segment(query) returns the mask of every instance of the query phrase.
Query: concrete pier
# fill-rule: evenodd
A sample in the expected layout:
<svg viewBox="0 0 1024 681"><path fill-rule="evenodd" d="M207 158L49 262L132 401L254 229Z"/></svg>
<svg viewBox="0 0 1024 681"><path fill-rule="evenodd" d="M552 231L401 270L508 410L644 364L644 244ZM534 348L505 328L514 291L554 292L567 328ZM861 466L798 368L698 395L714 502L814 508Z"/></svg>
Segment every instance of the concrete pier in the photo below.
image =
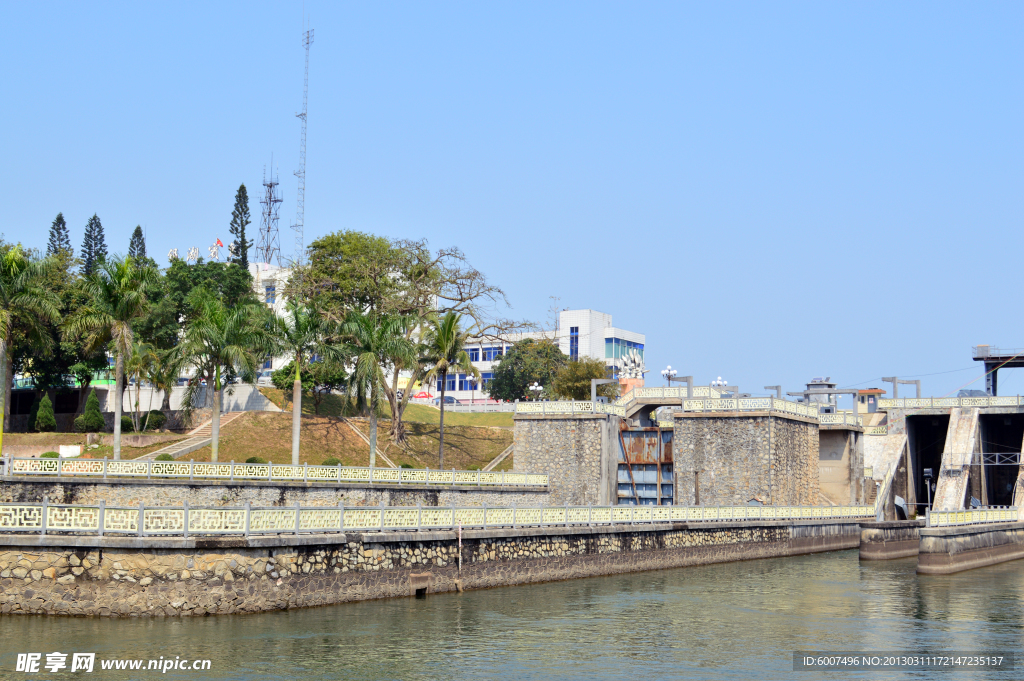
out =
<svg viewBox="0 0 1024 681"><path fill-rule="evenodd" d="M920 543L917 572L921 574L949 574L1024 558L1024 522L1013 522L929 528L920 528Z"/></svg>
<svg viewBox="0 0 1024 681"><path fill-rule="evenodd" d="M920 530L926 525L923 520L899 521L860 522L861 534L859 556L861 560L887 560L917 556L919 552L920 542Z"/></svg>

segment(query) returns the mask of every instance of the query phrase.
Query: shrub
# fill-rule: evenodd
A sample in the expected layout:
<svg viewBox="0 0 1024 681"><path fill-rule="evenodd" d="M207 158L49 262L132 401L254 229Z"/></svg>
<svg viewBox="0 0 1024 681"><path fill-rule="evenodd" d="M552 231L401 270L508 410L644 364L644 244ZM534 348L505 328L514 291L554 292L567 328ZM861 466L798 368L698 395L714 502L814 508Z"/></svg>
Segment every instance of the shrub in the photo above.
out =
<svg viewBox="0 0 1024 681"><path fill-rule="evenodd" d="M167 421L167 416L162 411L154 409L149 412L148 429L157 430L163 428Z"/></svg>
<svg viewBox="0 0 1024 681"><path fill-rule="evenodd" d="M134 424L130 416L124 415L121 418L121 433L130 433L134 432Z"/></svg>
<svg viewBox="0 0 1024 681"><path fill-rule="evenodd" d="M36 423L38 412L40 405L39 395L34 393L34 397L28 416L28 422L27 430L33 433L36 429Z"/></svg>
<svg viewBox="0 0 1024 681"><path fill-rule="evenodd" d="M339 459L331 457L324 460L321 465L328 466L337 466L341 463Z"/></svg>
<svg viewBox="0 0 1024 681"><path fill-rule="evenodd" d="M49 451L44 453L40 455L40 458L45 458L52 459L59 458L58 452Z"/></svg>
<svg viewBox="0 0 1024 681"><path fill-rule="evenodd" d="M407 469L413 469L414 467L413 465L406 463L402 463L401 465L400 463L400 468Z"/></svg>
<svg viewBox="0 0 1024 681"><path fill-rule="evenodd" d="M266 464L267 460L264 459L257 456L253 456L245 460L245 463L250 464Z"/></svg>
<svg viewBox="0 0 1024 681"><path fill-rule="evenodd" d="M170 454L166 453L162 453L155 457L155 461L174 461L174 457Z"/></svg>
<svg viewBox="0 0 1024 681"><path fill-rule="evenodd" d="M35 428L38 432L52 432L56 430L56 422L52 403L48 396L44 395L39 404L36 418L34 422Z"/></svg>
<svg viewBox="0 0 1024 681"><path fill-rule="evenodd" d="M75 419L74 424L76 432L100 432L105 430L105 422L99 406L99 402L94 390L90 392L87 399L85 409L83 414Z"/></svg>

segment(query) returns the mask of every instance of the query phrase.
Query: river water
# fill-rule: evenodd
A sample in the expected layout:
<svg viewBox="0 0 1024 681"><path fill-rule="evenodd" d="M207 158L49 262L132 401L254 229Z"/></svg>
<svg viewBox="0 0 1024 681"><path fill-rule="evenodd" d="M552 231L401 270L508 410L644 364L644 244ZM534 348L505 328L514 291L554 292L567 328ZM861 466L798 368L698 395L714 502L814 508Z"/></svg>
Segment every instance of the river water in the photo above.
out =
<svg viewBox="0 0 1024 681"><path fill-rule="evenodd" d="M165 658L210 659L210 671L102 671L98 661L92 674L61 674L52 678L111 679L416 679L712 679L921 678L1024 679L1024 658L1015 671L899 672L793 672L793 651L1015 652L1024 651L1024 560L943 577L916 575L916 559L861 563L855 550L800 557L762 560L452 594L359 603L256 615L144 620L82 619L0 616L0 679L51 678L50 673L15 673L17 652L95 652L98 659Z"/></svg>

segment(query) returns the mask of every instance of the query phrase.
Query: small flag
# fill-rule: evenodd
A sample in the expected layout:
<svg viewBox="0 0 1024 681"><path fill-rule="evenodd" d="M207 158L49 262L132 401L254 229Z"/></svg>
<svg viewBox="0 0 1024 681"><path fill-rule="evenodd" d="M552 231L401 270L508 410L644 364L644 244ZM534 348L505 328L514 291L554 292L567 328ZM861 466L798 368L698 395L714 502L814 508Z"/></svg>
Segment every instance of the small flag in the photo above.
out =
<svg viewBox="0 0 1024 681"><path fill-rule="evenodd" d="M216 241L217 246L219 247L223 247L224 245L220 239L218 238Z"/></svg>

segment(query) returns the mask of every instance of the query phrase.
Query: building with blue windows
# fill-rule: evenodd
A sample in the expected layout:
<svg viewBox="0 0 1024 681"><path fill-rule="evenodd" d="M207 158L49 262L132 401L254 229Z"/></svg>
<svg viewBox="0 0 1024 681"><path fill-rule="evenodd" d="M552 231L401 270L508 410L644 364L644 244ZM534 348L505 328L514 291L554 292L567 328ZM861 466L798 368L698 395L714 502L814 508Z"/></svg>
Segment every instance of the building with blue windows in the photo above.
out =
<svg viewBox="0 0 1024 681"><path fill-rule="evenodd" d="M587 309L583 310L564 310L559 313L558 327L553 331L512 334L500 341L480 339L470 339L467 348L471 361L481 374L480 381L474 381L465 375L448 376L445 393L461 401L478 401L487 400L487 385L493 377L494 369L501 358L515 342L529 338L546 338L554 340L565 354L572 358L588 357L604 361L611 377L616 377L623 356L634 348L642 357L644 353L645 334L615 328L610 314ZM435 396L440 394L440 380L430 387Z"/></svg>

